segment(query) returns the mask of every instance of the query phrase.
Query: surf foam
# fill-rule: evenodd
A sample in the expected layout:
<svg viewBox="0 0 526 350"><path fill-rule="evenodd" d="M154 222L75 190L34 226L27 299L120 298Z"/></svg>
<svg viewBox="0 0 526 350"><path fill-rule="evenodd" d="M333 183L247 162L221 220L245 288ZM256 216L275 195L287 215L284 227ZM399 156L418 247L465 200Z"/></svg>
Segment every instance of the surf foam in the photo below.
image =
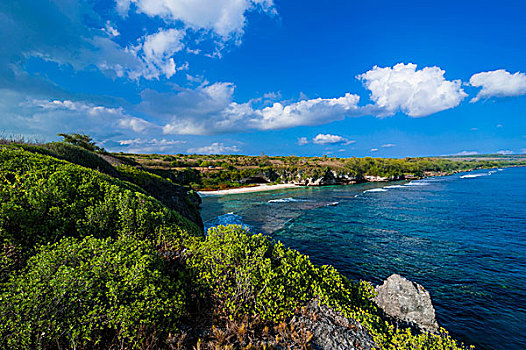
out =
<svg viewBox="0 0 526 350"><path fill-rule="evenodd" d="M306 200L297 199L290 197L286 198L274 199L268 201L268 203L282 203L299 202L305 202Z"/></svg>

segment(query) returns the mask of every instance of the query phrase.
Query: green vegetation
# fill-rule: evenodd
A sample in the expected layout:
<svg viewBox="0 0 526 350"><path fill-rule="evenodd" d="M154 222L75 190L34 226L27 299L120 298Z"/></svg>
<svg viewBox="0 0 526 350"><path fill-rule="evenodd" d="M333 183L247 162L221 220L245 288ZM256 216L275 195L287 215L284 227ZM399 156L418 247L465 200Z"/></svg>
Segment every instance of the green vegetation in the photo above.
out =
<svg viewBox="0 0 526 350"><path fill-rule="evenodd" d="M164 262L157 254L152 254L153 248L149 242L128 237L116 240L87 237L83 239L66 238L56 244L45 246L29 260L26 268L8 282L0 302L3 316L0 331L3 337L3 345L10 349L56 348L58 343L71 348L106 348L112 345L107 333L117 330L118 341L130 348L143 348L156 342L176 330L176 323L184 309L183 293L180 281L164 274ZM157 338L150 338L153 331Z"/></svg>
<svg viewBox="0 0 526 350"><path fill-rule="evenodd" d="M75 145L85 149L92 152L99 151L104 151L100 147L99 148L89 135L83 134L74 133L70 134L60 133L57 135L63 137L63 143Z"/></svg>
<svg viewBox="0 0 526 350"><path fill-rule="evenodd" d="M134 160L141 165L143 157L126 155L102 157L89 150L65 142L41 145L6 144L0 147L0 349L193 349L231 348L235 349L308 348L312 335L288 323L313 298L362 323L374 338L380 349L459 349L464 348L447 335L412 334L409 330L395 328L384 320L371 298L374 292L370 283L350 281L330 266L313 265L308 257L262 235L253 235L237 225L211 229L206 236L191 215L196 209L196 194L176 183L177 178L195 179L195 169L173 172L169 169L132 166ZM224 158L191 159L191 163L209 162L222 168L238 171L236 164L258 159L257 171L269 174L276 166L273 158L231 156ZM378 171L390 171L397 161L383 163L366 159L352 166L378 167ZM282 158L291 168L302 162L305 170L318 159ZM149 161L167 164L182 161L183 155L162 159L152 156ZM252 174L250 168L240 170L240 175ZM435 165L417 162L427 169ZM441 169L451 163L445 159Z"/></svg>
<svg viewBox="0 0 526 350"><path fill-rule="evenodd" d="M485 168L526 165L526 156L499 156L459 157L436 157L393 159L368 157L362 158L346 158L279 156L272 157L266 156L218 155L176 155L172 156L131 154L121 154L123 158L129 159L139 164L146 170L171 179L175 182L190 186L196 190L213 190L240 187L251 183L246 180L252 178L268 183L289 183L308 184L310 179L318 179L330 174L337 179L337 183L344 184L367 181L369 177L380 177L390 180L449 174L456 172Z"/></svg>

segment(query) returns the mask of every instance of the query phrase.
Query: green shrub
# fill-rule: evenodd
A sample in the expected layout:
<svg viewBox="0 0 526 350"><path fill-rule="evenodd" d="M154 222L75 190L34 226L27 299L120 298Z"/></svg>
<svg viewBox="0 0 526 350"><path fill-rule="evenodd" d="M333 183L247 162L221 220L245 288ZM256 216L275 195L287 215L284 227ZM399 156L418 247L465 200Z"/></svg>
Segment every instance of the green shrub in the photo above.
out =
<svg viewBox="0 0 526 350"><path fill-rule="evenodd" d="M231 225L210 229L205 240L193 246L188 261L188 266L196 271L201 285L210 289L219 303L229 311L232 317L243 315L257 315L265 320L279 321L292 314L296 308L315 298L319 298L323 302L339 309L347 308L351 311L368 304L373 309L372 303L368 301L371 295L369 289L351 283L331 266L317 266L311 263L308 257L285 247L280 243L274 243L267 237L260 234L254 235L248 233L240 226Z"/></svg>
<svg viewBox="0 0 526 350"><path fill-rule="evenodd" d="M142 189L129 183L115 179L95 171L46 156L17 149L1 148L0 153L0 244L13 250L22 252L22 258L27 258L33 251L35 246L58 241L65 236L73 236L80 237L90 235L97 237L115 237L122 234L143 238L152 237L163 227L169 227L175 235L200 234L201 230L194 224L176 212L167 208L155 199L144 194ZM14 256L10 261L2 262L2 270L10 267L14 259L21 256Z"/></svg>
<svg viewBox="0 0 526 350"><path fill-rule="evenodd" d="M195 201L194 195L189 195L190 188L175 184L171 181L158 175L127 165L121 165L117 167L119 173L119 177L137 185L143 189L147 193L161 202L169 208L175 210L201 227L203 226L198 207L199 201Z"/></svg>
<svg viewBox="0 0 526 350"><path fill-rule="evenodd" d="M72 133L70 134L60 133L57 135L63 137L63 142L66 143L81 147L89 151L95 152L96 151L105 151L96 145L96 144L89 135L85 134Z"/></svg>
<svg viewBox="0 0 526 350"><path fill-rule="evenodd" d="M105 173L112 176L116 176L117 172L112 165L95 153L78 146L63 142L54 142L41 145L18 145L22 148L29 151L51 156L60 159Z"/></svg>
<svg viewBox="0 0 526 350"><path fill-rule="evenodd" d="M347 317L357 320L369 329L380 349L462 349L445 331L439 336L425 333L416 335L405 329L397 329L383 320L377 307L371 299L374 295L374 288L367 282L350 282L332 266L317 266L311 263L308 257L285 247L260 234L253 235L244 230L241 226L229 225L210 229L204 241L195 240L190 246L187 263L189 268L194 270L198 284L212 295L216 303L216 309L226 313L230 319L241 319L246 316L255 316L267 321L280 322L293 314L295 310L315 298Z"/></svg>
<svg viewBox="0 0 526 350"><path fill-rule="evenodd" d="M80 349L107 348L113 343L128 348L142 348L146 342L152 344L166 338L169 332L173 332L184 309L184 297L180 281L170 279L164 272L163 261L155 252L149 243L131 238L117 240L88 237L82 240L67 238L56 244L43 247L40 252L29 260L27 267L19 276L10 280L0 298L0 339L2 347L11 349L74 348Z"/></svg>

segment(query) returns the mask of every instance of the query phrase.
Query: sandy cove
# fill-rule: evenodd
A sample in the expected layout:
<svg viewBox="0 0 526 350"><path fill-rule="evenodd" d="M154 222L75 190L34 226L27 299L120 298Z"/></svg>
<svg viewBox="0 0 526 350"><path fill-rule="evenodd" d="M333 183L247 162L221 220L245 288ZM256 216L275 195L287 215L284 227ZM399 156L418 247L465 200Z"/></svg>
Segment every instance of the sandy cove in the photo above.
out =
<svg viewBox="0 0 526 350"><path fill-rule="evenodd" d="M211 191L198 191L199 196L213 196L218 195L239 194L248 193L269 191L276 190L291 188L295 188L302 187L297 185L291 184L278 184L274 185L261 185L249 187L230 189Z"/></svg>

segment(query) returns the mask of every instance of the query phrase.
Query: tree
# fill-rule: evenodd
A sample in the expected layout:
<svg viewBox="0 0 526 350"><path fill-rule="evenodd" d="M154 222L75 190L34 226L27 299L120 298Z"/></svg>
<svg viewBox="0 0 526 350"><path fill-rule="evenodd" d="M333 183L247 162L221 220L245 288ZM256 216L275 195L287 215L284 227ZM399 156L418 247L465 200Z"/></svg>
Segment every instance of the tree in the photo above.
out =
<svg viewBox="0 0 526 350"><path fill-rule="evenodd" d="M75 145L94 152L98 151L102 151L104 150L96 145L96 144L89 135L85 134L72 133L70 134L60 133L57 135L63 137L63 142Z"/></svg>

